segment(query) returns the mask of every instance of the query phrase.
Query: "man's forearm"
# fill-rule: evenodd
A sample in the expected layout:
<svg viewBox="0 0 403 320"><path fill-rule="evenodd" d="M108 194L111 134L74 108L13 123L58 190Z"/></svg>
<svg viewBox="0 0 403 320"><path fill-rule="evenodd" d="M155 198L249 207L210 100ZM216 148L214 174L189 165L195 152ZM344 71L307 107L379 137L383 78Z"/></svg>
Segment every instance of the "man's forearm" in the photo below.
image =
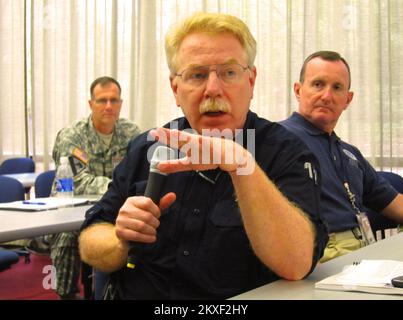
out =
<svg viewBox="0 0 403 320"><path fill-rule="evenodd" d="M292 280L300 279L307 274L311 267L314 247L314 227L306 215L291 203L287 199L267 177L257 164L255 170L252 174L242 176L235 173L230 173L235 188L246 231L256 254L266 265L280 276Z"/></svg>
<svg viewBox="0 0 403 320"><path fill-rule="evenodd" d="M75 194L104 194L107 190L108 186L111 181L111 179L105 176L97 176L91 173L86 169L79 173L74 177Z"/></svg>
<svg viewBox="0 0 403 320"><path fill-rule="evenodd" d="M95 224L82 231L79 240L79 246L81 259L86 263L104 272L112 272L117 270L124 266L127 260L128 248L127 243L117 238L114 225L107 223L98 223L100 224Z"/></svg>

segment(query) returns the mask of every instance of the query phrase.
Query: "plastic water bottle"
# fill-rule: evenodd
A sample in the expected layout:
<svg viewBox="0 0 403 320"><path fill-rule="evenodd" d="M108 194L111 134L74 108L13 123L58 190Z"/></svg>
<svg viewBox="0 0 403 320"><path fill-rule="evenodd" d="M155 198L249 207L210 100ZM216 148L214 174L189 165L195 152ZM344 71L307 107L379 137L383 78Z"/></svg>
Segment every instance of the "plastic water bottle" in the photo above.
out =
<svg viewBox="0 0 403 320"><path fill-rule="evenodd" d="M73 173L67 157L61 157L60 160L60 165L57 170L56 175L56 193L57 197L64 198L73 198L74 187L73 178Z"/></svg>

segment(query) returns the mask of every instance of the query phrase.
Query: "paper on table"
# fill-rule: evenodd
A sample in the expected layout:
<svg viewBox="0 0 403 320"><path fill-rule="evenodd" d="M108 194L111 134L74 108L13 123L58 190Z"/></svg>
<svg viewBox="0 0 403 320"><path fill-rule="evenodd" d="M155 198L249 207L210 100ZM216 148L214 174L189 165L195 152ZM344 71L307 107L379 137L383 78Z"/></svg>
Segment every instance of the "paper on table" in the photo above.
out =
<svg viewBox="0 0 403 320"><path fill-rule="evenodd" d="M348 266L346 266L342 272L324 279L315 284L315 288L320 289L347 291L359 291L372 293L389 294L403 294L403 289L395 287L391 284L391 279L395 277L403 275L403 261L387 260L363 260L359 263Z"/></svg>
<svg viewBox="0 0 403 320"><path fill-rule="evenodd" d="M41 211L60 208L63 207L83 205L91 202L88 198L68 198L50 197L47 198L37 198L32 200L22 201L18 201L6 203L0 203L0 209L10 210L27 211Z"/></svg>

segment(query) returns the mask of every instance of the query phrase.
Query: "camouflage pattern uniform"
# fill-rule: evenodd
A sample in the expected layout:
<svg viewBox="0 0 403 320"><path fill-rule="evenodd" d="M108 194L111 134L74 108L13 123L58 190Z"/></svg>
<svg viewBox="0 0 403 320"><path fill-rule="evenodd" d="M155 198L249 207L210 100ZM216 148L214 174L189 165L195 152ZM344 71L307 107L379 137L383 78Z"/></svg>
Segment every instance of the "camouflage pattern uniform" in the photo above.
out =
<svg viewBox="0 0 403 320"><path fill-rule="evenodd" d="M71 126L61 129L57 135L53 150L53 158L57 169L60 163L60 157L65 156L71 156L77 148L85 154L88 161L87 164L81 164L82 168L74 177L74 195L89 194L104 194L111 179L113 169L126 153L129 141L140 133L138 126L126 119L120 119L116 122L113 136L109 147L108 148L98 135L92 123L91 116L78 121ZM68 232L52 235L49 241L51 249L51 257L53 264L56 268L57 280L57 293L63 298L69 298L74 296L79 292L78 283L80 272L80 260L78 248L78 237L79 231Z"/></svg>

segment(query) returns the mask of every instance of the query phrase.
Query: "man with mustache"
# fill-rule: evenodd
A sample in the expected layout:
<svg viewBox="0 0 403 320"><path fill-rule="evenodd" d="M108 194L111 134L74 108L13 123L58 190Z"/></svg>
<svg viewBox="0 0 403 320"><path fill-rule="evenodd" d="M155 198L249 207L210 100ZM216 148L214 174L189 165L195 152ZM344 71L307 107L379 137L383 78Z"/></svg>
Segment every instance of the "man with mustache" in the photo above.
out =
<svg viewBox="0 0 403 320"><path fill-rule="evenodd" d="M64 156L71 157L74 163L74 195L100 195L105 193L112 177L112 172L126 153L129 140L140 133L138 126L129 120L119 117L122 104L120 84L114 79L110 77L101 77L94 80L90 88L91 98L88 102L92 112L87 118L82 119L59 131L54 144L53 157L57 169L60 164L60 158ZM80 260L78 250L78 232L66 232L48 237L51 247L51 256L53 264L56 268L57 284L56 291L62 299L74 299L79 291L78 282L80 272Z"/></svg>
<svg viewBox="0 0 403 320"><path fill-rule="evenodd" d="M373 167L368 163L357 148L341 140L334 131L335 127L342 112L346 110L353 98L353 94L350 90L351 82L349 63L336 52L328 51L318 51L306 58L301 69L299 82L294 84L294 92L299 104L298 111L293 113L287 120L281 122L287 129L296 134L309 146L320 162L322 181L322 195L321 203L323 217L330 232L328 244L321 262L325 261L350 252L370 243L371 232L365 224L365 207L375 210L396 221L403 222L403 196L397 193L387 181L377 174Z"/></svg>
<svg viewBox="0 0 403 320"><path fill-rule="evenodd" d="M220 113L218 112L224 113L228 113L232 110L230 110L230 106L224 101L218 100L213 98L211 99L206 100L200 104L199 110L200 114L202 114L210 112L210 113L215 112Z"/></svg>
<svg viewBox="0 0 403 320"><path fill-rule="evenodd" d="M91 265L106 272L112 272L107 298L139 299L224 299L281 278L292 280L302 279L312 271L323 252L327 239L327 233L320 218L318 177L305 168L316 173L316 160L311 153L296 137L280 126L259 117L249 110L256 77L254 62L257 44L245 23L232 15L197 13L185 20L167 34L165 46L170 75L170 83L177 104L186 116L131 140L128 153L114 173L112 182L103 198L87 212L79 242L81 258ZM160 161L157 167L159 171L168 174L159 204L144 196L150 165L146 155L156 144L154 140L177 149L182 153L180 159ZM126 264L130 242L138 243L133 252L137 261L136 265Z"/></svg>

